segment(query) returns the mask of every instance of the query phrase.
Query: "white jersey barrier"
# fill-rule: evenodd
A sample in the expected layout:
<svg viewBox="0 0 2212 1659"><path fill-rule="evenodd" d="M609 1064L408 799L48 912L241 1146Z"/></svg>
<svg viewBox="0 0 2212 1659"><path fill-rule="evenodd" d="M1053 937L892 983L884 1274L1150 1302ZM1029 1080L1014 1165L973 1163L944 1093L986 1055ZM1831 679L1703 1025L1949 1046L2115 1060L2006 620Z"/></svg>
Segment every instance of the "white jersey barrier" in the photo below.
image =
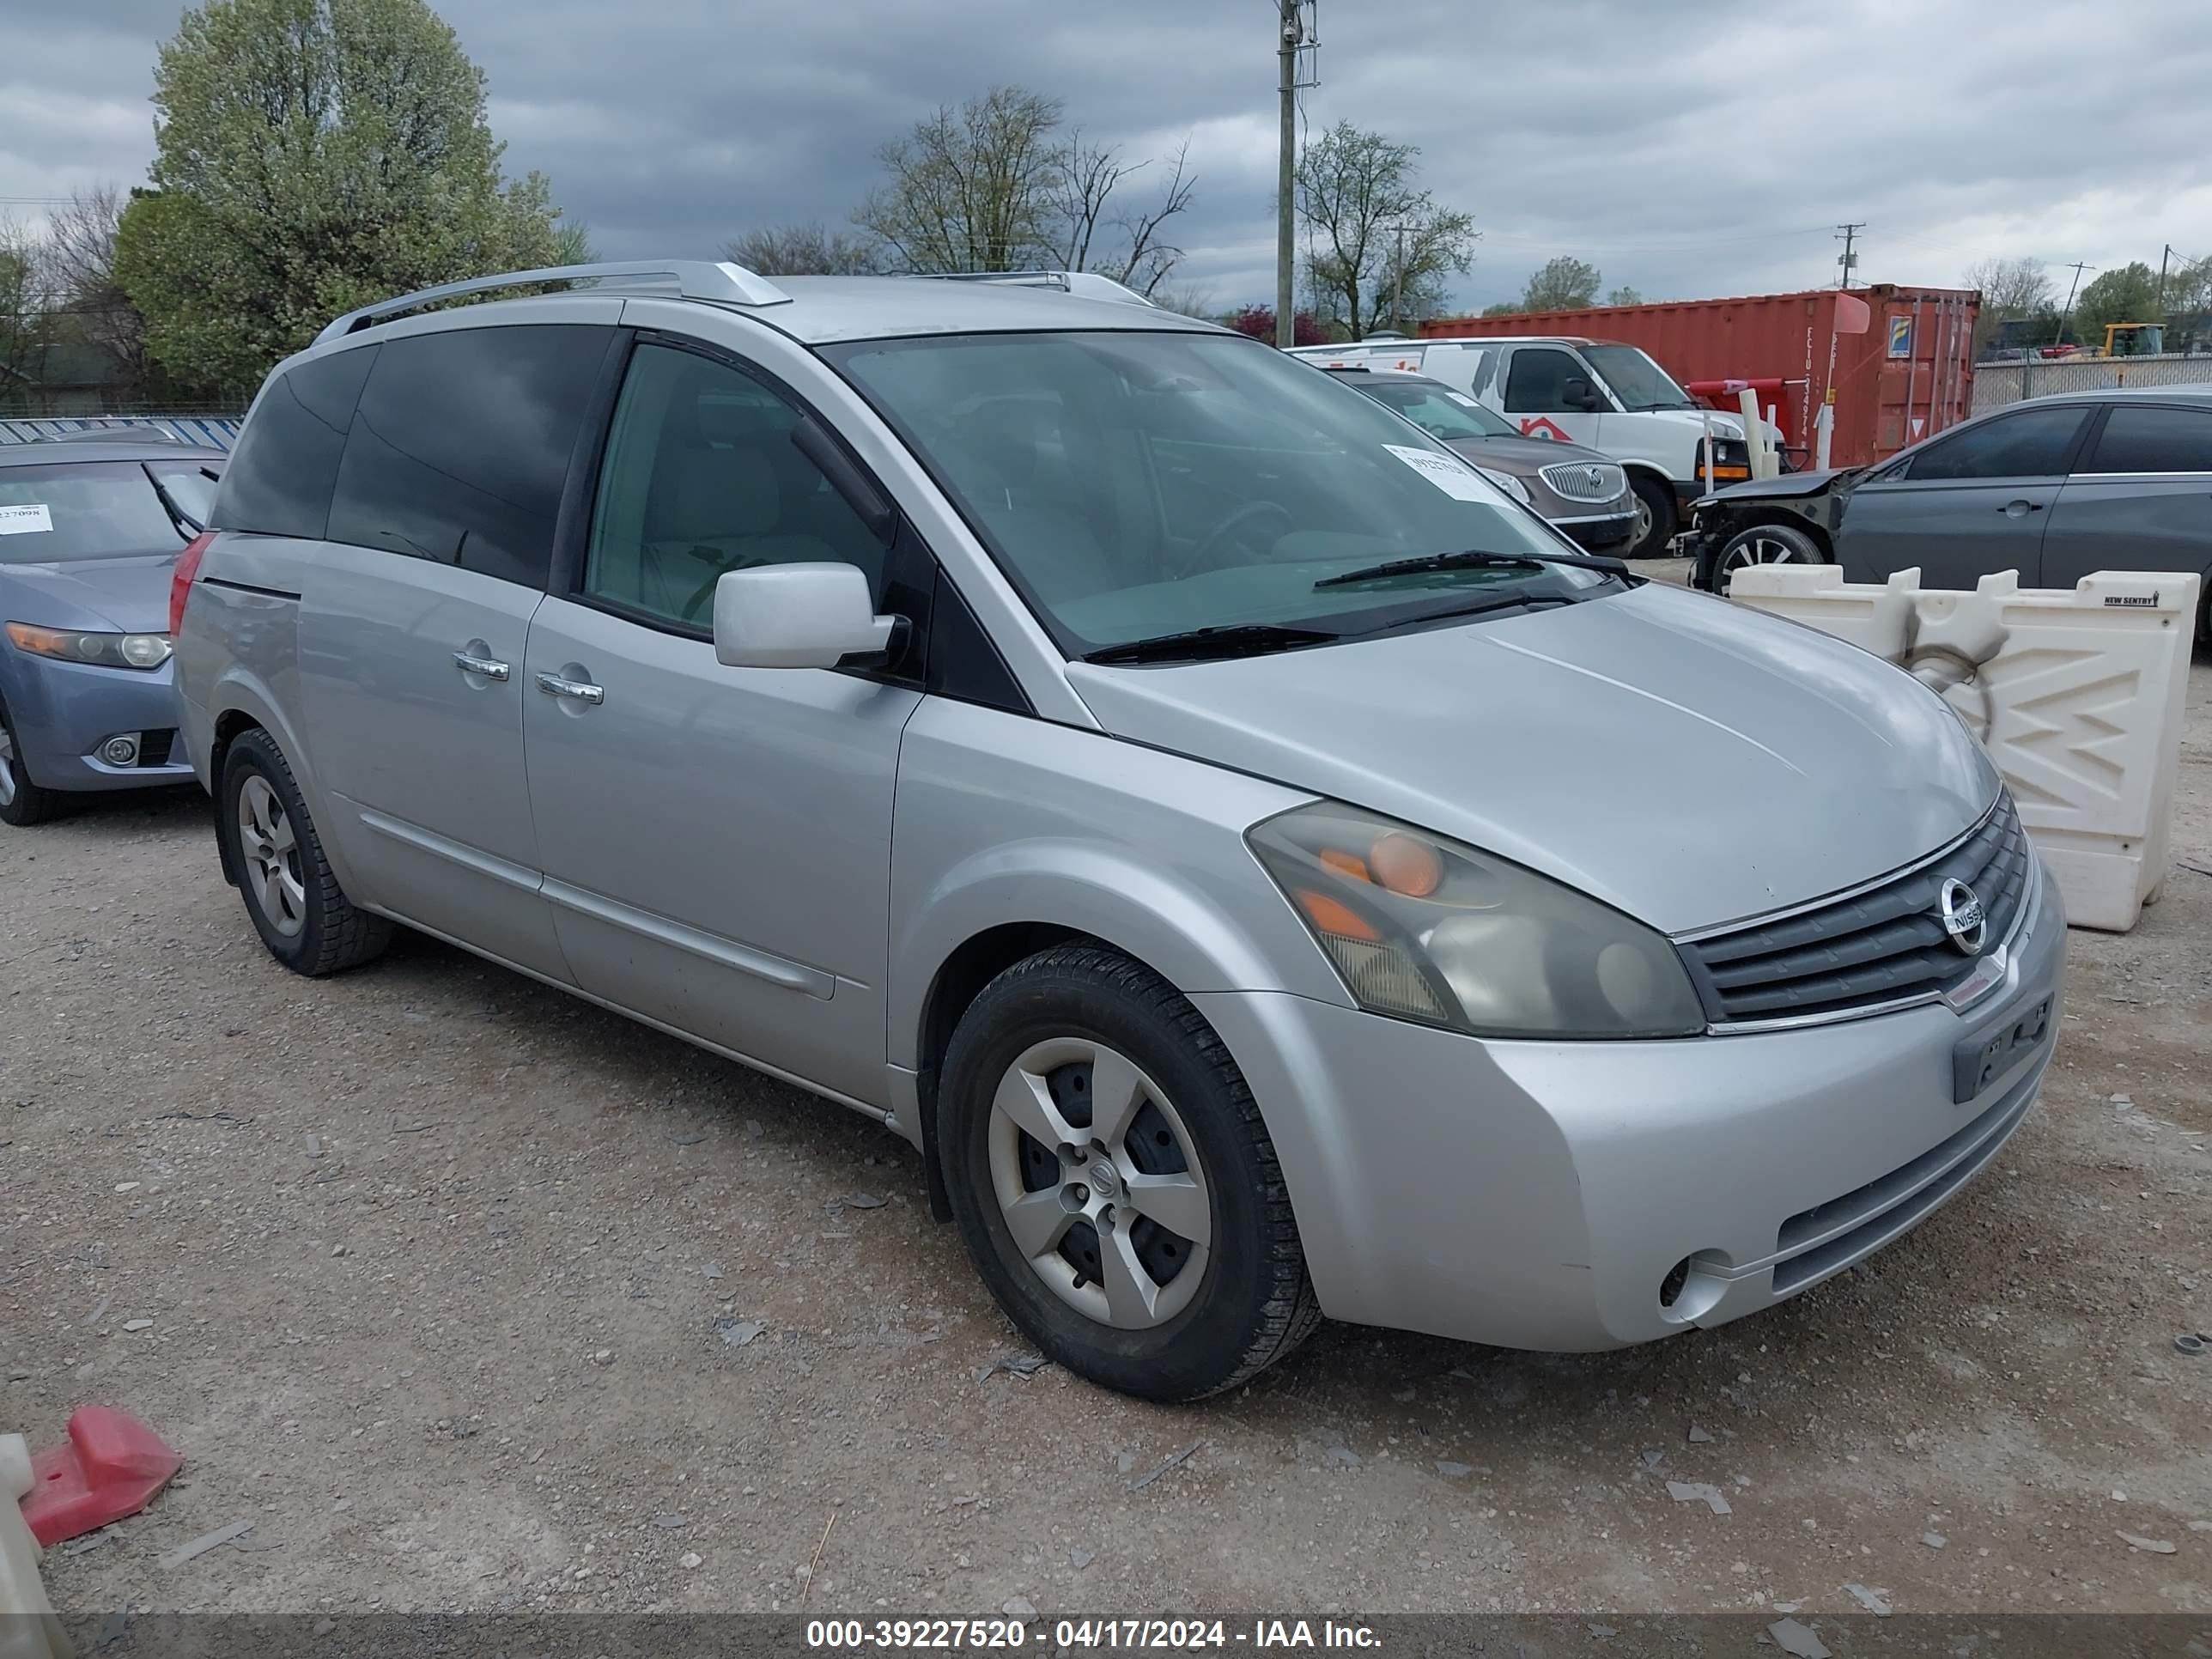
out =
<svg viewBox="0 0 2212 1659"><path fill-rule="evenodd" d="M0 1434L0 1659L69 1659L73 1650L52 1609L38 1571L41 1551L20 1510L20 1500L33 1486L31 1457L21 1435Z"/></svg>
<svg viewBox="0 0 2212 1659"><path fill-rule="evenodd" d="M2071 924L2124 933L2158 895L2169 867L2168 830L2178 767L2200 578L2165 573L2097 572L2070 590L2020 589L2016 572L1983 576L1974 592L1921 589L1917 568L1895 573L1886 585L1845 583L1838 565L1753 565L1734 574L1730 599L1816 628L1896 662L1940 691L1987 749L2012 791L2025 823L2056 877Z"/></svg>

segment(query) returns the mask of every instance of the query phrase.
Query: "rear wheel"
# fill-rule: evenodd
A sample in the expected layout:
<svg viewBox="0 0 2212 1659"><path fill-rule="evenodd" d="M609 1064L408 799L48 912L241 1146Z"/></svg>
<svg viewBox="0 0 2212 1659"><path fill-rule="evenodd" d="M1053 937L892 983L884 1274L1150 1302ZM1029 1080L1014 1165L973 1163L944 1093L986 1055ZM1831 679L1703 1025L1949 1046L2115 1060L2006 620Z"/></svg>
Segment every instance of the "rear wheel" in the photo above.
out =
<svg viewBox="0 0 2212 1659"><path fill-rule="evenodd" d="M0 821L18 827L29 827L58 815L68 803L64 793L45 788L31 781L25 768L21 744L4 710L0 708Z"/></svg>
<svg viewBox="0 0 2212 1659"><path fill-rule="evenodd" d="M1735 572L1755 565L1782 563L1823 563L1831 562L1829 553L1809 533L1790 526L1761 523L1742 530L1723 544L1704 585L1723 595Z"/></svg>
<svg viewBox="0 0 2212 1659"><path fill-rule="evenodd" d="M939 1151L953 1208L972 1260L1004 1310L1044 1354L1098 1383L1152 1400L1188 1401L1236 1386L1293 1350L1320 1321L1276 1156L1249 1088L1216 1035L1187 1000L1148 969L1103 947L1071 945L1033 957L992 981L963 1017L945 1059Z"/></svg>
<svg viewBox="0 0 2212 1659"><path fill-rule="evenodd" d="M1673 488L1664 481L1642 474L1632 474L1630 482L1636 502L1636 527L1625 556L1634 559L1666 557L1669 545L1679 530L1679 512Z"/></svg>
<svg viewBox="0 0 2212 1659"><path fill-rule="evenodd" d="M353 967L381 953L390 939L392 923L356 907L347 899L323 852L318 832L286 759L270 735L256 727L236 737L225 753L217 798L218 825L251 918L272 956L295 972L315 977Z"/></svg>

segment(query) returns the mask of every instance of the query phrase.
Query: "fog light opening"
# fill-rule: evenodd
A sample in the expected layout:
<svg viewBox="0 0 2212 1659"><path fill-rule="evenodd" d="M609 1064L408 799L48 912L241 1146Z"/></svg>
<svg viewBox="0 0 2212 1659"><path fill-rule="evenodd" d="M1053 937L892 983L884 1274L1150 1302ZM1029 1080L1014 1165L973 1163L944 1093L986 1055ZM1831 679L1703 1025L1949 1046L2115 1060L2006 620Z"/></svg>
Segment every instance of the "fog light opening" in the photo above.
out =
<svg viewBox="0 0 2212 1659"><path fill-rule="evenodd" d="M104 742L99 751L102 759L112 766L128 767L135 764L139 752L139 741L135 734L124 734L112 737Z"/></svg>
<svg viewBox="0 0 2212 1659"><path fill-rule="evenodd" d="M1670 1322L1688 1323L1705 1316L1721 1300L1731 1281L1725 1275L1729 1258L1723 1251L1702 1250L1678 1261L1659 1282L1658 1295L1660 1310Z"/></svg>

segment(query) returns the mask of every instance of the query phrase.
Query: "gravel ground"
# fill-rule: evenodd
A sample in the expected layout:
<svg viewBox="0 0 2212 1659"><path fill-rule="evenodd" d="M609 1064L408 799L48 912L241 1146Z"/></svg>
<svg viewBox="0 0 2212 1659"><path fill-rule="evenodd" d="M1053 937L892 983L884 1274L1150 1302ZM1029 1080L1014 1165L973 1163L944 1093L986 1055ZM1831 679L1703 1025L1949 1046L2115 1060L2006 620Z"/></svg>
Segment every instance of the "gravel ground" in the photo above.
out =
<svg viewBox="0 0 2212 1659"><path fill-rule="evenodd" d="M1015 1597L1051 1613L1279 1611L1859 1610L1850 1583L1908 1610L2212 1611L2212 1358L2185 1358L2175 1334L2212 1329L2212 662L2199 657L2168 890L2131 937L2075 934L2070 1010L2040 1111L1960 1200L1870 1263L1765 1316L1625 1353L1551 1358L1340 1327L1237 1396L1176 1411L1109 1396L1059 1371L983 1373L1017 1346L946 1229L929 1222L916 1156L865 1120L417 937L362 972L308 983L269 960L217 872L205 805L195 793L106 804L0 844L0 1425L49 1443L75 1404L98 1400L143 1415L189 1460L149 1512L48 1558L49 1588L64 1610L793 1609L912 1614L996 1612ZM159 1554L235 1520L253 1529L174 1570ZM1668 1481L1710 1484L1730 1510L1669 1498Z"/></svg>

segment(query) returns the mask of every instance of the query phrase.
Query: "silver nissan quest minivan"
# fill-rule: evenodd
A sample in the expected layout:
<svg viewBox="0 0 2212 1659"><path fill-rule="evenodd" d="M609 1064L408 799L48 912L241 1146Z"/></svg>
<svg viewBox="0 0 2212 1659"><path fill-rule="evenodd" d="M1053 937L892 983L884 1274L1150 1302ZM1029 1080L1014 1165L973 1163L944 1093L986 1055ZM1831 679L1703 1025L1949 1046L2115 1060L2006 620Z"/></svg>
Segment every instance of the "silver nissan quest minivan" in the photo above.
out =
<svg viewBox="0 0 2212 1659"><path fill-rule="evenodd" d="M216 805L222 865L272 955L307 975L372 959L398 925L421 930L879 1119L919 1148L929 1192L1011 1319L1052 1358L1116 1389L1183 1401L1249 1379L1329 1316L1524 1348L1599 1350L1736 1319L1834 1275L1919 1223L1992 1159L2029 1110L2059 1030L2063 926L2057 897L1990 763L1934 692L1854 647L1589 559L1399 415L1256 342L1062 279L762 278L732 265L678 263L525 273L414 295L343 318L267 380L172 599L182 742ZM558 280L565 290L425 310L478 290Z"/></svg>

